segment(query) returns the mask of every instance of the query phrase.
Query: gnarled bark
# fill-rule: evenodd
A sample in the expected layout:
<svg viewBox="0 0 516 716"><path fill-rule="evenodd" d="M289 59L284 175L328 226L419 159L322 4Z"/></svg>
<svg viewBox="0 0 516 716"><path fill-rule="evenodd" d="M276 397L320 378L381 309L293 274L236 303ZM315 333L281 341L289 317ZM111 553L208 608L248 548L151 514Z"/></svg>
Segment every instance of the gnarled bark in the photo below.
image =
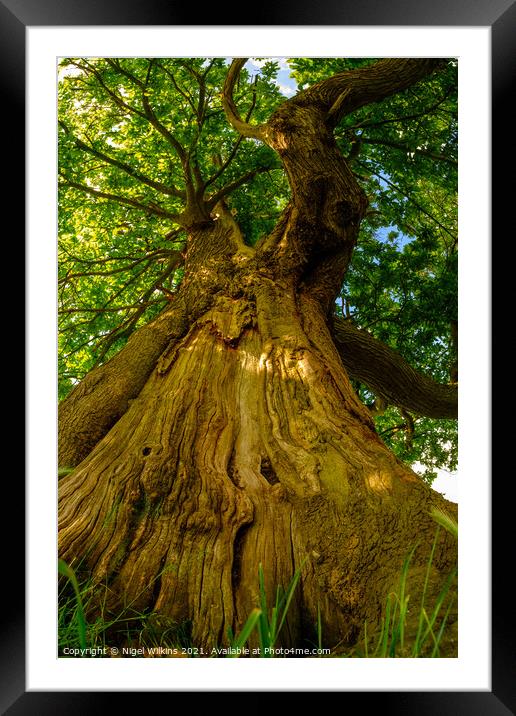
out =
<svg viewBox="0 0 516 716"><path fill-rule="evenodd" d="M232 216L221 203L209 216L206 204L190 224L182 291L188 298L188 330L159 342L145 368L157 362L123 414L75 470L61 480L59 500L59 547L62 558L87 570L97 584L108 584L104 614L130 602L135 611L154 612L174 622L191 621L194 643L207 647L227 642L227 629L239 630L258 598L257 570L261 562L270 603L277 585L287 585L297 567L303 570L283 638L285 644L299 644L310 637L320 611L325 645L354 644L366 619L371 628L378 623L387 593L396 585L401 566L416 538L421 541L413 560L413 576L423 573L435 527L429 511L434 506L455 510L389 451L376 434L369 412L356 397L328 327L333 301L349 263L367 200L332 138L332 123L343 108L380 98L411 84L434 68L432 61L393 61L372 72L369 90L364 72L330 84L278 108L260 135L280 156L292 187L292 199L273 232L256 248L247 247ZM450 536L442 536L437 549L432 587L438 588L456 559L456 544ZM231 68L225 101L235 127L237 111L230 97L236 70Z"/></svg>
<svg viewBox="0 0 516 716"><path fill-rule="evenodd" d="M231 251L237 246L245 248L238 227L227 210L219 203L215 222L211 221L206 209L206 223L191 223L187 244L189 248L185 266L186 276L172 304L154 320L137 331L130 337L125 347L107 362L91 371L86 376L59 405L58 426L58 464L63 467L74 467L80 463L126 411L131 401L137 397L150 375L162 353L186 333L191 323L208 308L221 284L211 269L214 259L220 252ZM192 264L203 267L193 286L190 279ZM229 233L236 245L227 245Z"/></svg>
<svg viewBox="0 0 516 716"><path fill-rule="evenodd" d="M106 363L89 372L86 376L59 405L58 422L58 465L72 467L79 464L125 412L130 402L137 396L147 380L159 356L173 337L180 336L188 327L186 310L180 304L161 314L155 320L138 330L130 337L126 346Z"/></svg>
<svg viewBox="0 0 516 716"><path fill-rule="evenodd" d="M431 506L444 506L446 502L392 456L376 435L366 409L358 402L332 345L323 314L312 300L297 297L292 288L249 277L255 299L220 296L153 372L144 389L116 425L74 472L62 479L60 490L60 555L71 563L82 560L97 582L110 585L106 608L115 611L127 600L138 611L153 611L175 622L192 620L194 643L208 647L225 642L227 628L239 629L257 599L257 564L263 563L266 586L271 599L277 584L286 584L306 559L301 590L290 616L284 643L298 643L320 607L326 643L354 643L366 618L371 626L378 621L386 592L394 587L403 560L413 543L415 523L420 537L431 536L435 528L429 513ZM454 546L443 541L437 565L447 568L453 563ZM421 568L429 552L423 548L416 556L415 566Z"/></svg>
<svg viewBox="0 0 516 716"><path fill-rule="evenodd" d="M335 317L333 321L333 333L343 364L350 375L367 385L370 389L389 403L420 415L435 418L457 418L458 408L458 392L456 384L440 384L415 370L395 351L365 331L357 328L347 320Z"/></svg>

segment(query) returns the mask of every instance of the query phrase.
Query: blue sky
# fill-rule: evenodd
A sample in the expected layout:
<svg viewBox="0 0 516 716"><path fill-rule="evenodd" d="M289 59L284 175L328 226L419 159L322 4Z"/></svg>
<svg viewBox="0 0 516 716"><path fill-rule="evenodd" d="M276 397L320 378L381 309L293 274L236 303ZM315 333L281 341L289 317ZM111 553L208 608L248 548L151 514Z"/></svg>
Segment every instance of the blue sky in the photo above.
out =
<svg viewBox="0 0 516 716"><path fill-rule="evenodd" d="M290 68L287 62L286 58L272 57L273 58L260 59L252 58L244 65L252 75L259 74L262 66L268 61L275 61L281 66L277 76L276 83L280 91L284 96L289 97L293 96L297 90L297 84L294 79L290 77Z"/></svg>

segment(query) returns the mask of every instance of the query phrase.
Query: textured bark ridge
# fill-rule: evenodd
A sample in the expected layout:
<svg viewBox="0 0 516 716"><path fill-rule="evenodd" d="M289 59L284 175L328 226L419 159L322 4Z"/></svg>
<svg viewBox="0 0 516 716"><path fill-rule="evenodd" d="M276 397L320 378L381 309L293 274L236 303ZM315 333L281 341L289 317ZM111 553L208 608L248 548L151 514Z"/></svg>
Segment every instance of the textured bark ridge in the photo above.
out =
<svg viewBox="0 0 516 716"><path fill-rule="evenodd" d="M143 387L161 353L170 341L171 336L180 335L186 330L188 325L184 309L175 307L138 331L129 339L128 344L107 363L92 370L59 406L58 435L58 457L60 466L75 466L84 459L127 409L129 402L137 396Z"/></svg>
<svg viewBox="0 0 516 716"><path fill-rule="evenodd" d="M334 143L331 122L353 94L331 86L295 103L286 103L254 136L268 142L280 155L292 186L292 200L272 233L255 250L245 245L237 225L222 204L201 221L191 221L179 314L166 314L144 334L141 369L137 369L137 338L126 347L128 375L137 382L120 390L121 407L111 425L106 424L75 470L59 482L59 556L86 569L96 582L108 586L104 610L115 612L126 603L139 612L153 612L176 623L191 621L195 644L209 646L226 643L228 626L237 632L258 600L258 564L262 564L270 603L279 584L285 586L302 565L302 575L283 635L284 644L307 644L320 610L325 645L354 644L365 621L377 625L387 594L396 584L402 563L417 538L421 541L413 562L414 586L424 567L435 531L429 508L439 505L453 515L455 509L395 458L376 435L369 412L357 399L330 332L332 304L349 262L367 201ZM456 558L453 539L443 536L437 548L433 586L438 588ZM411 70L412 83L430 70L409 63L397 79L388 65L392 93ZM247 131L228 98L226 108L239 130ZM236 70L230 71L226 92L229 97ZM117 372L124 374L123 357Z"/></svg>
<svg viewBox="0 0 516 716"><path fill-rule="evenodd" d="M263 564L270 595L278 584L286 585L294 572L306 560L301 593L285 634L290 644L300 637L303 623L313 624L320 606L326 639L352 643L365 619L371 624L378 619L384 595L393 583L413 539L416 521L419 534L434 531L428 508L443 501L391 455L374 433L367 410L358 403L336 354L322 316L308 299L297 300L289 289L269 284L254 286L256 301L222 297L161 360L138 398L83 463L60 483L60 554L72 563L81 557L99 582L108 581L114 611L127 599L137 611L152 610L177 622L192 620L195 640L208 646L224 642L227 626L238 629L256 603L258 563ZM441 555L451 561L452 552Z"/></svg>

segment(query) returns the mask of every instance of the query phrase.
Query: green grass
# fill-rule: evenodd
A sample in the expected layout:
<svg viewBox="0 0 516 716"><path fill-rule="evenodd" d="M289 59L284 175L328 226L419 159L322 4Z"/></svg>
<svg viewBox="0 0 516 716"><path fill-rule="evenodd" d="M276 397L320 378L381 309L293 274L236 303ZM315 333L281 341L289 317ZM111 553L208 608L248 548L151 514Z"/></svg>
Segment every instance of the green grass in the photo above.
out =
<svg viewBox="0 0 516 716"><path fill-rule="evenodd" d="M63 621L60 620L60 625L67 636L67 641L77 641L80 649L87 649L86 628L86 622L83 603L77 579L74 571L63 560L58 559L58 573L67 578L73 588L75 604L72 603L72 616L67 620L63 618ZM64 617L65 611L63 610L59 615Z"/></svg>
<svg viewBox="0 0 516 716"><path fill-rule="evenodd" d="M251 636L255 629L262 614L261 610L257 608L253 609L239 635L235 637L230 627L228 627L227 633L230 646L229 653L227 654L227 658L238 658L241 654L241 650L246 647Z"/></svg>
<svg viewBox="0 0 516 716"><path fill-rule="evenodd" d="M457 537L457 523L444 512L435 510L431 513L438 525L426 566L419 603L412 602L408 582L410 567L418 544L414 545L402 564L397 588L387 596L379 627L371 634L369 625L365 622L361 641L354 647L346 651L340 648L330 655L347 658L403 658L440 657L446 640L450 614L457 604L456 582L457 567L451 571L437 596L429 599L431 574L441 526ZM192 643L188 624L170 624L168 628L157 628L153 626L156 615L141 613L132 607L139 595L115 615L106 616L104 608L109 591L106 586L100 605L100 615L91 623L87 622L88 607L95 598L98 606L98 592L88 583L80 584L73 570L60 559L57 572L67 579L60 591L58 629L59 650L62 655L64 647L83 649L82 656L91 656L85 649L105 648L119 642L147 647L185 648L187 656L195 656L197 651ZM257 598L259 605L251 611L243 627L236 636L229 628L227 634L229 645L227 657L237 658L254 643L253 657L271 658L287 619L296 589L300 581L303 564L295 573L286 589L277 587L273 604L268 603L262 564L258 569ZM325 648L321 611L318 605L315 628L316 644L311 644L320 651ZM412 627L408 637L408 624Z"/></svg>
<svg viewBox="0 0 516 716"><path fill-rule="evenodd" d="M273 658L279 635L285 623L294 593L300 578L302 569L306 561L296 571L285 591L279 585L276 590L276 597L274 605L270 609L267 603L267 598L262 563L259 564L258 572L259 594L260 608L254 609L250 615L238 637L234 637L231 630L228 630L228 636L232 649L242 648L248 643L253 631L257 632L260 652L258 657L267 658ZM230 657L238 657L241 653L230 653Z"/></svg>
<svg viewBox="0 0 516 716"><path fill-rule="evenodd" d="M443 510L438 508L433 507L430 512L430 513L433 518L438 524L446 529L451 534L456 538L458 538L458 523Z"/></svg>
<svg viewBox="0 0 516 716"><path fill-rule="evenodd" d="M138 647L150 648L164 646L181 649L192 646L188 623L176 624L169 620L164 627L154 614L140 612L134 606L140 594L113 614L108 615L106 606L109 595L109 588L105 585L94 586L88 581L80 582L74 570L62 560L58 560L58 573L67 579L61 581L58 596L58 653L62 656L67 656L66 650L73 650L71 655L88 658L99 655L113 646L118 646L123 643ZM86 616L93 605L97 617L89 622ZM161 572L146 589L163 574Z"/></svg>
<svg viewBox="0 0 516 716"><path fill-rule="evenodd" d="M414 609L415 613L411 615L410 598L407 588L407 580L410 564L417 545L411 551L405 560L401 571L398 589L387 596L385 608L378 633L373 638L369 636L366 622L362 642L348 655L357 657L372 658L414 658L429 657L434 658L440 656L449 616L452 609L456 604L457 595L453 588L457 572L456 567L451 571L437 596L432 602L428 600L428 590L431 571L440 529L438 526L426 567L421 599ZM408 644L406 637L407 622L409 618L417 624L416 633Z"/></svg>

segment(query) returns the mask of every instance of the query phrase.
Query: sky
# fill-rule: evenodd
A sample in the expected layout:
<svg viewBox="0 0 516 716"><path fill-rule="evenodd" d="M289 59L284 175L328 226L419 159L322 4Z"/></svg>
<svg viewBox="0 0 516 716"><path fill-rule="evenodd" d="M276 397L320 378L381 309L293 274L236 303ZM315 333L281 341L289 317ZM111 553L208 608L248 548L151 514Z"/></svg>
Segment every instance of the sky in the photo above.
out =
<svg viewBox="0 0 516 716"><path fill-rule="evenodd" d="M285 58L272 57L274 58L258 59L252 58L244 65L252 75L259 73L262 66L268 61L275 61L281 66L277 76L276 83L280 91L284 96L289 97L293 96L296 92L297 88L297 84L294 79L290 77L290 68Z"/></svg>
<svg viewBox="0 0 516 716"><path fill-rule="evenodd" d="M445 498L453 502L458 503L459 481L457 473L453 473L445 470L439 470L436 478L432 484L432 488L445 496Z"/></svg>

